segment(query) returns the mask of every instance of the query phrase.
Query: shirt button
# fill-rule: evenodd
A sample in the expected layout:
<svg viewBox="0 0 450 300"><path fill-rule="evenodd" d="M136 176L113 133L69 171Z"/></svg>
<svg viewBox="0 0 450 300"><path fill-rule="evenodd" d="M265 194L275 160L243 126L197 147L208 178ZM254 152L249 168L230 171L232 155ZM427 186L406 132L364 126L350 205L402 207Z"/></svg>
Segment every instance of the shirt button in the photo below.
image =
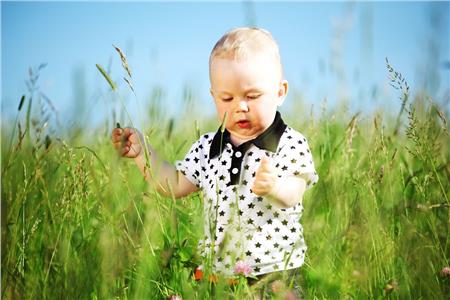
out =
<svg viewBox="0 0 450 300"><path fill-rule="evenodd" d="M233 174L237 174L238 173L238 169L237 168L233 168L232 171Z"/></svg>
<svg viewBox="0 0 450 300"><path fill-rule="evenodd" d="M239 158L242 156L242 153L238 151L235 153L235 155L238 159Z"/></svg>

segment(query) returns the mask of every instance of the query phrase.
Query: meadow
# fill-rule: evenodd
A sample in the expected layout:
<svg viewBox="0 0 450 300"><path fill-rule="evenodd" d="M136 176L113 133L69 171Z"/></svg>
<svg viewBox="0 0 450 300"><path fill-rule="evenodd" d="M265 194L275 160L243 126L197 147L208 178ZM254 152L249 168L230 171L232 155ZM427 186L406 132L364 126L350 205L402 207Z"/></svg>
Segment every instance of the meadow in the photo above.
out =
<svg viewBox="0 0 450 300"><path fill-rule="evenodd" d="M221 283L214 285L206 281L197 282L192 278L194 267L200 262L195 248L202 231L202 194L198 193L179 200L162 197L145 182L132 160L118 158L110 141L110 132L120 118L123 127L130 125L124 100L117 96L117 85L105 82L105 87L120 104L121 118L111 115L99 129L87 132L82 129L69 129L63 136L54 129L58 126L52 104L38 88L39 68L31 72L28 81L29 91L18 102L17 118L14 124L2 124L1 154L2 256L2 299L167 299L175 294L187 299L250 299L252 291L243 281L234 287ZM441 99L431 99L425 91L412 91L401 74L387 63L386 73L398 94L401 108L397 113L381 109L373 113L351 113L344 105L332 110L323 105L320 114L311 114L305 105L297 104L283 116L287 123L308 137L319 178L318 184L305 194L302 222L308 250L305 264L301 270L300 279L306 299L450 299L450 226L449 179L450 175L448 126L445 107L440 107ZM165 112L162 98L155 92L149 106L143 110L149 116L144 131L148 140L158 152L170 162L181 159L200 133L218 130L218 120L203 118L194 98L185 101L179 118L173 119ZM289 101L298 102L292 95Z"/></svg>

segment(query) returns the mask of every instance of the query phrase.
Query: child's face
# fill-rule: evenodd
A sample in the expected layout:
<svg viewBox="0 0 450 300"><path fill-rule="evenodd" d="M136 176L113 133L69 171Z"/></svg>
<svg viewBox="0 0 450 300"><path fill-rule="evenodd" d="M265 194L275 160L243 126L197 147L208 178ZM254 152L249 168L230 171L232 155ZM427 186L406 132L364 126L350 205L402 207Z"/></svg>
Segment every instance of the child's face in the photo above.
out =
<svg viewBox="0 0 450 300"><path fill-rule="evenodd" d="M280 67L276 61L263 54L257 54L244 59L238 60L223 58L214 58L211 63L210 69L211 93L215 101L219 119L223 119L225 113L227 113L226 129L230 132L231 136L241 141L246 141L255 138L271 125L275 117L277 107L282 104L287 92L288 84L286 80L281 80Z"/></svg>

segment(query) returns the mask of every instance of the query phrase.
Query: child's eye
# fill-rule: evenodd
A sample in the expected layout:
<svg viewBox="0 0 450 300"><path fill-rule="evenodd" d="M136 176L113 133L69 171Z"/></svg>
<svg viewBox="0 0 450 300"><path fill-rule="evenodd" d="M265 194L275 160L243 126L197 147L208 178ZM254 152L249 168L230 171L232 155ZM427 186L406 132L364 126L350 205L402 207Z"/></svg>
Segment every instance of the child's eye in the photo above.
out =
<svg viewBox="0 0 450 300"><path fill-rule="evenodd" d="M234 99L232 98L222 98L222 101L227 102L231 101Z"/></svg>
<svg viewBox="0 0 450 300"><path fill-rule="evenodd" d="M250 99L257 99L262 95L258 94L254 94L256 95L248 95L247 97Z"/></svg>

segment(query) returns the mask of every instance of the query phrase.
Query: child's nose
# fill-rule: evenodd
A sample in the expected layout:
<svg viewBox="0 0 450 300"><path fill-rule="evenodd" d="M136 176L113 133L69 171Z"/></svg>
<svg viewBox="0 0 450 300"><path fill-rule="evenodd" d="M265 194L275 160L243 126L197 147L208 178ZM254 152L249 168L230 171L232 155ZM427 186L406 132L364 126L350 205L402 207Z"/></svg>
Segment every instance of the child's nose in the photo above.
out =
<svg viewBox="0 0 450 300"><path fill-rule="evenodd" d="M248 110L248 105L246 101L245 100L241 100L240 102L239 100L238 106L238 110L241 111L247 112Z"/></svg>

